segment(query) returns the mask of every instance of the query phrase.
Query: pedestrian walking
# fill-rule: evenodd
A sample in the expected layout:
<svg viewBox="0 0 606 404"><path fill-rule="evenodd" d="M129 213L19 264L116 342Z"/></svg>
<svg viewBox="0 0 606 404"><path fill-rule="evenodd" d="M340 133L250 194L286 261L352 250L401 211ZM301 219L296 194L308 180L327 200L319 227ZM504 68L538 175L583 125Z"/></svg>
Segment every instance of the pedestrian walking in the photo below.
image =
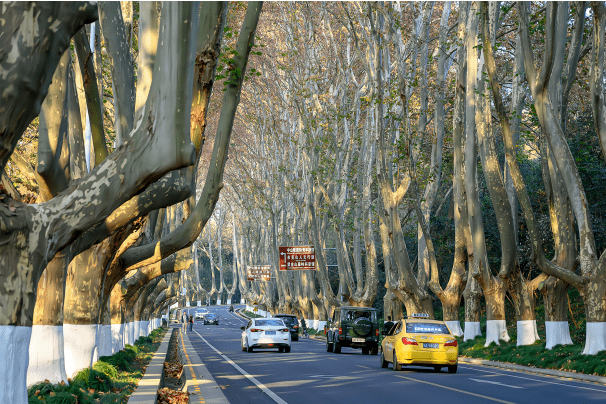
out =
<svg viewBox="0 0 606 404"><path fill-rule="evenodd" d="M301 326L302 334L306 339L309 336L307 330L306 322L305 321L304 317L302 317L301 322Z"/></svg>
<svg viewBox="0 0 606 404"><path fill-rule="evenodd" d="M194 320L193 315L190 315L189 320L189 331L192 332L193 332L193 328Z"/></svg>

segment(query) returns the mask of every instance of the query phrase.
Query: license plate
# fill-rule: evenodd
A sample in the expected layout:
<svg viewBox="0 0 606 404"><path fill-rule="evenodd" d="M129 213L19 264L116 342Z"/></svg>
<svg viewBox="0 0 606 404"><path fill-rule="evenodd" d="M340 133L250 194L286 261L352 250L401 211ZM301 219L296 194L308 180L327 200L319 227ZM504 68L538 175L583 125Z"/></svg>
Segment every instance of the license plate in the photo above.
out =
<svg viewBox="0 0 606 404"><path fill-rule="evenodd" d="M274 335L277 333L274 331L267 331L266 330L265 335Z"/></svg>
<svg viewBox="0 0 606 404"><path fill-rule="evenodd" d="M423 348L426 348L435 349L439 348L439 344L437 343L423 343Z"/></svg>
<svg viewBox="0 0 606 404"><path fill-rule="evenodd" d="M365 339L363 338L352 338L352 342L358 343L363 342L365 342Z"/></svg>

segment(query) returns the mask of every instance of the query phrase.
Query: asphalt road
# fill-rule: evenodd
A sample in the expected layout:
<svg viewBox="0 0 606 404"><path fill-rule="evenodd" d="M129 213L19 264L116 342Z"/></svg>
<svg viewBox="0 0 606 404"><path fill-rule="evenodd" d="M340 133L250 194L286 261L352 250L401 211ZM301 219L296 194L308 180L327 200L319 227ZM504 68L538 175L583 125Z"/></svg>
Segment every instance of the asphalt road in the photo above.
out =
<svg viewBox="0 0 606 404"><path fill-rule="evenodd" d="M209 311L220 314L220 325L204 325L200 322L194 323L194 334L189 334L192 345L227 397L231 404L251 404L368 403L534 403L568 403L572 404L591 403L606 403L606 386L598 384L472 365L460 364L456 374L449 374L444 370L435 374L431 368L408 367L396 373L390 365L388 369L380 369L379 356L362 355L360 350L343 348L342 354L327 353L325 342L312 339L302 339L292 343L292 353L278 353L277 349L257 351L250 353L241 351L239 326L245 325L246 321L229 312L226 307L208 307Z"/></svg>

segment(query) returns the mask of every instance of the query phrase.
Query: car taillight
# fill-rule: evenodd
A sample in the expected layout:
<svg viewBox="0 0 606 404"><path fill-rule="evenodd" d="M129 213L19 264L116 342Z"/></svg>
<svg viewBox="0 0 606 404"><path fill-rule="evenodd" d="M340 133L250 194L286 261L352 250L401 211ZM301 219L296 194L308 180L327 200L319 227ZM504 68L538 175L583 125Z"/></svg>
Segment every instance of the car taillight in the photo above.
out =
<svg viewBox="0 0 606 404"><path fill-rule="evenodd" d="M287 328L280 330L284 332L289 332L289 329Z"/></svg>
<svg viewBox="0 0 606 404"><path fill-rule="evenodd" d="M252 329L249 331L254 332L262 332L262 330L260 329Z"/></svg>
<svg viewBox="0 0 606 404"><path fill-rule="evenodd" d="M297 329L300 327L297 325L295 325L294 328Z"/></svg>
<svg viewBox="0 0 606 404"><path fill-rule="evenodd" d="M403 337L402 339L402 343L405 345L418 345L417 341L415 339L411 338Z"/></svg>
<svg viewBox="0 0 606 404"><path fill-rule="evenodd" d="M376 329L375 335L378 337L379 335L379 329Z"/></svg>
<svg viewBox="0 0 606 404"><path fill-rule="evenodd" d="M456 347L458 346L458 341L456 339L452 339L445 342L444 345L445 347L449 346Z"/></svg>
<svg viewBox="0 0 606 404"><path fill-rule="evenodd" d="M338 330L339 334L340 336L342 333L342 329L340 326Z"/></svg>

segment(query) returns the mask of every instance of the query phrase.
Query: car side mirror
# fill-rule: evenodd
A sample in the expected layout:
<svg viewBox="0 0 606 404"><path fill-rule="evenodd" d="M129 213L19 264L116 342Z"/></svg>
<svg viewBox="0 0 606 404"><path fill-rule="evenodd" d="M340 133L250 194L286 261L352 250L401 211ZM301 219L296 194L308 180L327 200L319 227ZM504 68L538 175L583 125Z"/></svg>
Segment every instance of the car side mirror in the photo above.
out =
<svg viewBox="0 0 606 404"><path fill-rule="evenodd" d="M243 326L240 327L241 330L245 330L245 327Z"/></svg>
<svg viewBox="0 0 606 404"><path fill-rule="evenodd" d="M388 330L383 329L381 334L384 336L388 334Z"/></svg>

